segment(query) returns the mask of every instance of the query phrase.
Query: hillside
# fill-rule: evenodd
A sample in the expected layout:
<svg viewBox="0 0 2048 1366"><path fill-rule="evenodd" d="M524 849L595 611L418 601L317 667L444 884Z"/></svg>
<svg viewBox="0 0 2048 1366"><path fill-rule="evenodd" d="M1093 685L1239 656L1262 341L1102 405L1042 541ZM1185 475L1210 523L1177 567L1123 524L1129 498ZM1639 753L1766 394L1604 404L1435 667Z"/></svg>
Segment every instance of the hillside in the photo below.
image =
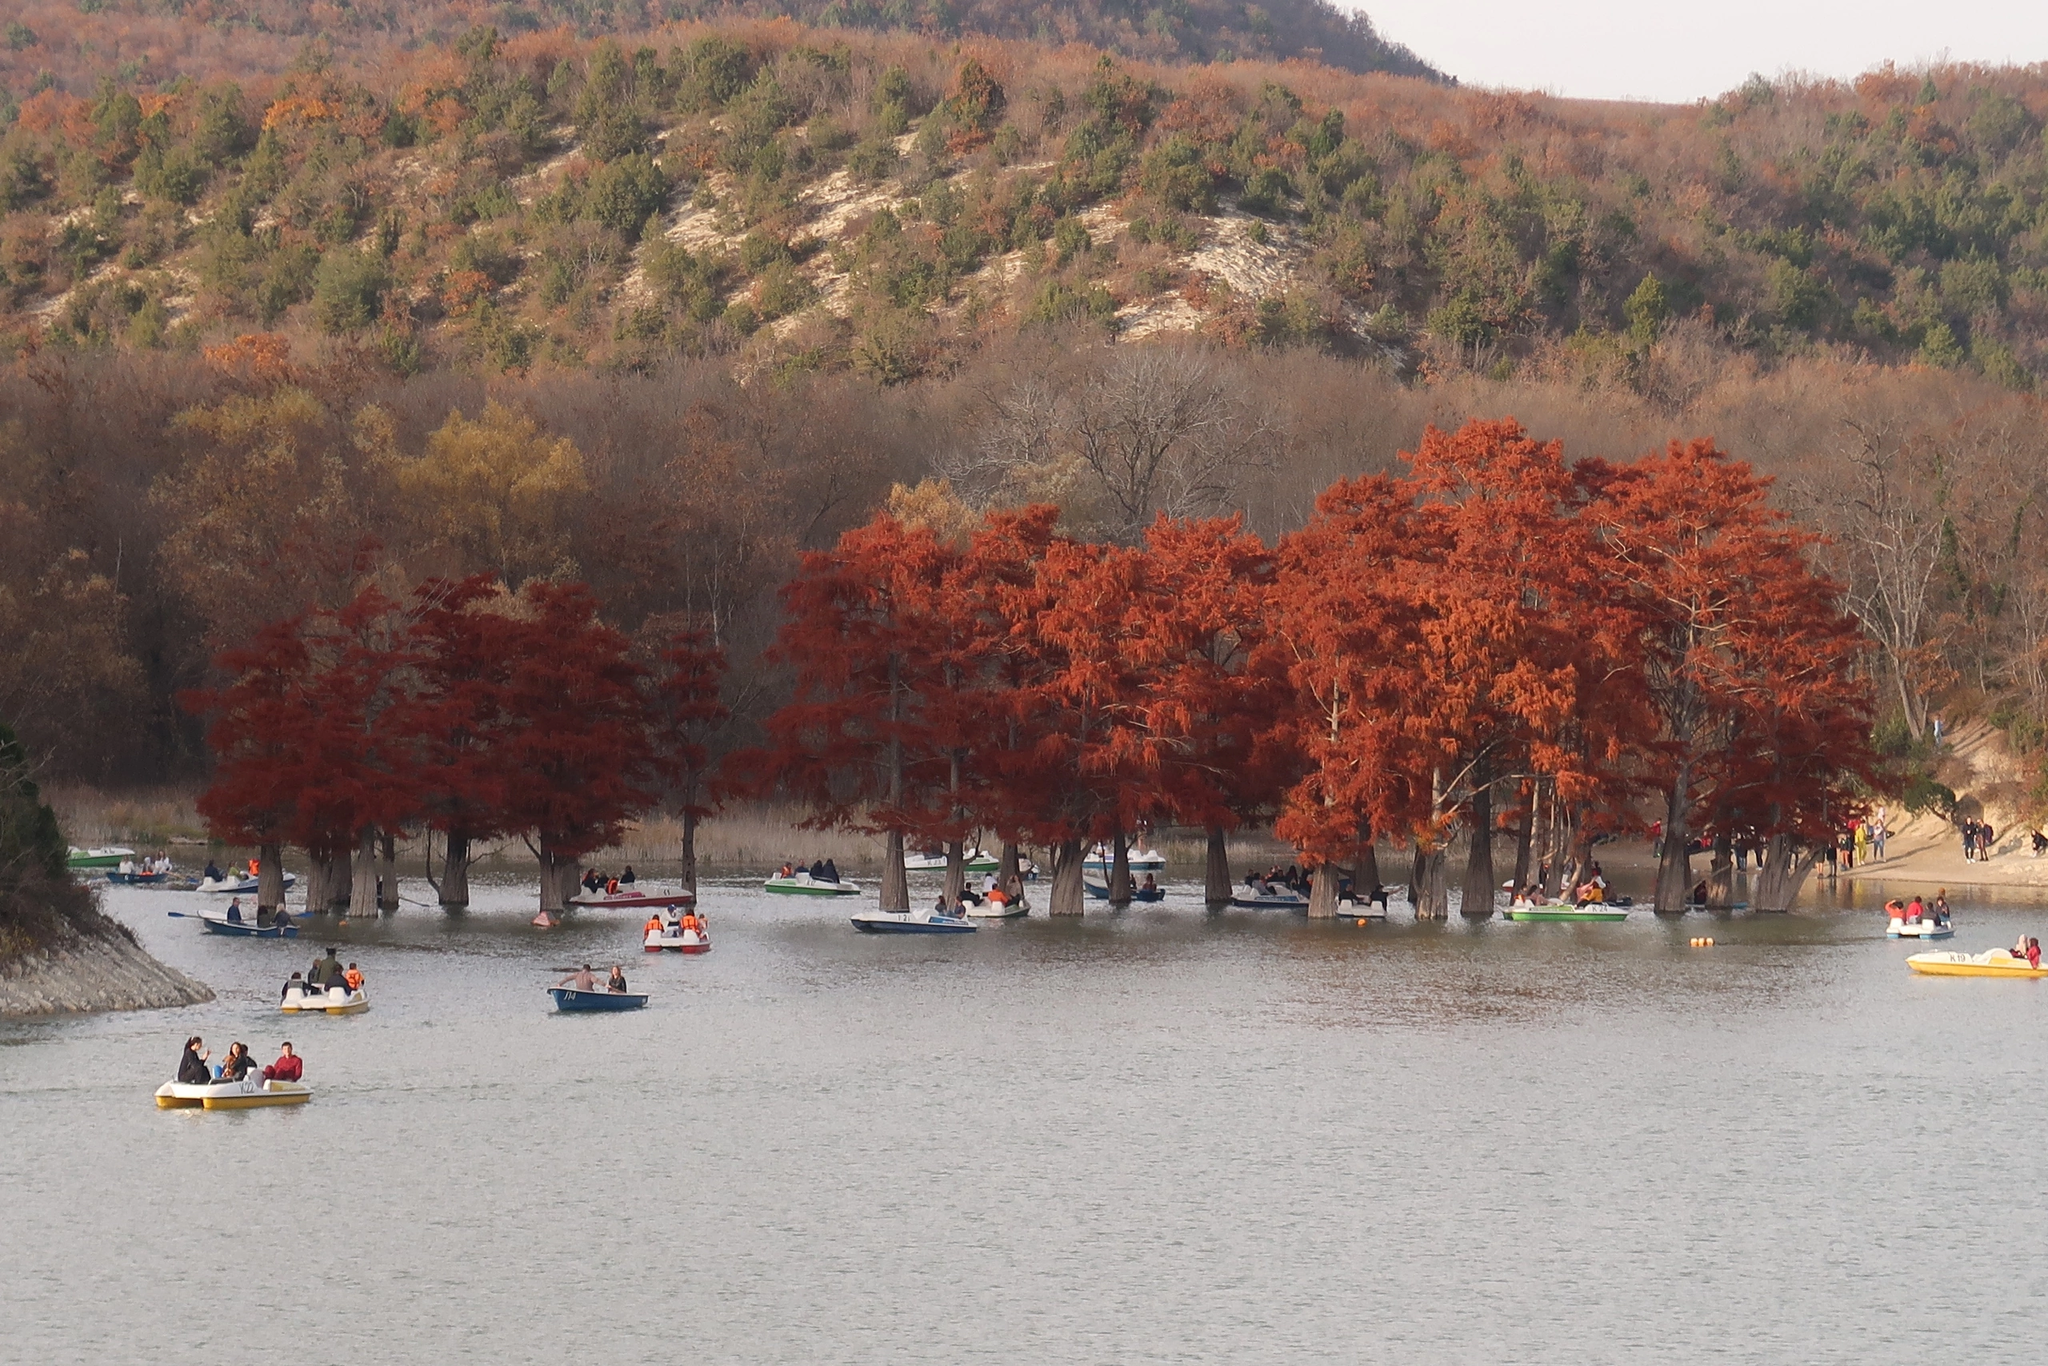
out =
<svg viewBox="0 0 2048 1366"><path fill-rule="evenodd" d="M1298 62L1164 65L1029 41L916 35L845 26L723 19L615 39L478 26L434 47L433 7L414 16L411 48L351 29L227 80L211 41L267 49L238 30L149 11L124 47L114 5L63 22L110 25L102 43L74 33L66 77L44 60L54 40L25 20L5 64L8 130L0 142L0 328L19 345L188 349L257 329L368 346L399 374L444 365L495 372L555 366L642 370L670 355L734 354L748 373L766 366L847 368L890 383L946 366L996 331L1078 318L1126 338L1191 331L1237 346L1305 345L1390 358L1398 370L1629 376L1659 334L1680 327L1700 346L1769 363L1802 353L1970 368L2018 388L2048 368L2048 234L2042 125L2048 87L2038 72L1958 68L1777 88L1760 80L1703 107L1604 105L1476 91ZM1062 7L1057 36L1109 38L1110 5ZM1189 5L1189 33L1214 33L1215 6ZM951 9L963 29L981 8Z"/></svg>

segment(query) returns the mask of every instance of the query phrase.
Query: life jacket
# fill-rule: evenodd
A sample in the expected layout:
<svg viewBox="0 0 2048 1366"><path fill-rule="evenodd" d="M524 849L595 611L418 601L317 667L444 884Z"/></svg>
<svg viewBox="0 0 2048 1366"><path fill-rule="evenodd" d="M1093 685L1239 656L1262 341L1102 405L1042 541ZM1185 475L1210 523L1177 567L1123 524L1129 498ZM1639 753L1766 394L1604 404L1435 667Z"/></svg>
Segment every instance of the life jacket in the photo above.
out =
<svg viewBox="0 0 2048 1366"><path fill-rule="evenodd" d="M606 894L617 894L619 890L619 883L616 878L612 878L607 883L605 888Z"/></svg>
<svg viewBox="0 0 2048 1366"><path fill-rule="evenodd" d="M352 968L345 971L343 975L344 982L351 991L358 991L362 986L364 979L364 974L359 970Z"/></svg>
<svg viewBox="0 0 2048 1366"><path fill-rule="evenodd" d="M651 917L644 927L644 932L650 934L659 934L663 928L662 920L658 917Z"/></svg>
<svg viewBox="0 0 2048 1366"><path fill-rule="evenodd" d="M248 875L252 878L259 876L259 860L251 858L248 862Z"/></svg>

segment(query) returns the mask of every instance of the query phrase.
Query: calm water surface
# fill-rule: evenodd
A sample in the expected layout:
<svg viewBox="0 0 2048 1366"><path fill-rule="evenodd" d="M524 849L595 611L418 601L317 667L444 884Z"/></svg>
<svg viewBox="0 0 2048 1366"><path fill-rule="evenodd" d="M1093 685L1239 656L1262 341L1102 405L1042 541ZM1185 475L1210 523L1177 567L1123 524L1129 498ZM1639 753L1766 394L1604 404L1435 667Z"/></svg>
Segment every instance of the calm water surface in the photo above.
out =
<svg viewBox="0 0 2048 1366"><path fill-rule="evenodd" d="M221 999L195 1009L0 1027L0 1360L11 1362L541 1361L928 1362L2038 1362L2048 1351L2048 1206L2041 1169L2048 983L1914 979L1868 909L1588 926L1334 926L1249 911L1207 916L1192 898L1063 924L1037 917L953 939L856 936L841 905L768 897L738 880L706 887L717 947L701 960L636 953L638 917L597 913L553 933L530 929L531 891L510 881L478 886L478 911L456 920L422 908L276 943L222 939L164 914L194 898L118 888L107 902L157 955L212 984ZM150 1099L191 1031L271 1057L284 1036L299 1045L318 1098L298 1110L159 1113ZM279 981L329 940L370 972L373 1009L359 1018L286 1020L273 1008ZM541 988L583 957L624 962L650 1009L619 1016L553 1016ZM1955 949L2048 933L2048 909L1960 903Z"/></svg>

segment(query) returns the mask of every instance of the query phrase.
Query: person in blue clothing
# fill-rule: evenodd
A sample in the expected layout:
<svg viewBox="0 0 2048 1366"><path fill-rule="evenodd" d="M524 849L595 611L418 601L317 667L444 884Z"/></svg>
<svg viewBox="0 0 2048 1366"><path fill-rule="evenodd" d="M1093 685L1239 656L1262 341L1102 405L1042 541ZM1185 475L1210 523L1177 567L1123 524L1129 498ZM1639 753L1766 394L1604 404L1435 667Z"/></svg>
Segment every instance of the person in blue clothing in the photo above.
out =
<svg viewBox="0 0 2048 1366"><path fill-rule="evenodd" d="M226 921L231 924L240 924L244 923L239 897L233 897L226 912Z"/></svg>

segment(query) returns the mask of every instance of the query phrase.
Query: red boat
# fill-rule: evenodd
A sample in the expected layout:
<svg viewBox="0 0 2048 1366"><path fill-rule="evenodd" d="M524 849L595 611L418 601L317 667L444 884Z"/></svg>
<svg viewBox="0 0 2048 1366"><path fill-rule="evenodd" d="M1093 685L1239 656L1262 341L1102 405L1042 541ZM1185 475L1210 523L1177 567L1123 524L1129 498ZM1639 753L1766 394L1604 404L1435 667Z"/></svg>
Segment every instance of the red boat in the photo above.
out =
<svg viewBox="0 0 2048 1366"><path fill-rule="evenodd" d="M690 906L696 903L696 895L690 891L656 892L623 888L616 893L608 892L584 893L568 900L567 905L583 908L627 907L646 910Z"/></svg>

